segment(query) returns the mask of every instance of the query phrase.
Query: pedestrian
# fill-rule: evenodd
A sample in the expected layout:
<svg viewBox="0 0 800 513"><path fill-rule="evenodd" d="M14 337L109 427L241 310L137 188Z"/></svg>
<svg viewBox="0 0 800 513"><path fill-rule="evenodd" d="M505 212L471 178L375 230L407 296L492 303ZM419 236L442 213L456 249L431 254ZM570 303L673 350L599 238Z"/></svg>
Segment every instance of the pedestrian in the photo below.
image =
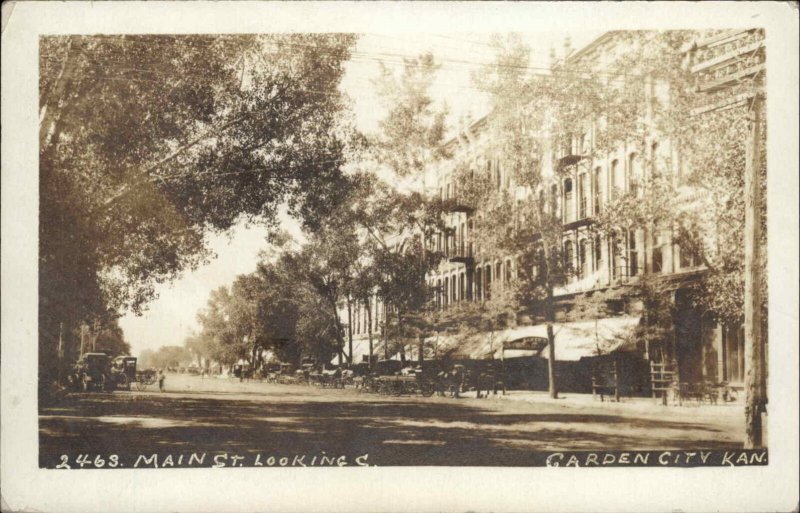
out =
<svg viewBox="0 0 800 513"><path fill-rule="evenodd" d="M164 390L165 376L163 370L164 369L159 369L158 380L159 385L159 389L162 393Z"/></svg>

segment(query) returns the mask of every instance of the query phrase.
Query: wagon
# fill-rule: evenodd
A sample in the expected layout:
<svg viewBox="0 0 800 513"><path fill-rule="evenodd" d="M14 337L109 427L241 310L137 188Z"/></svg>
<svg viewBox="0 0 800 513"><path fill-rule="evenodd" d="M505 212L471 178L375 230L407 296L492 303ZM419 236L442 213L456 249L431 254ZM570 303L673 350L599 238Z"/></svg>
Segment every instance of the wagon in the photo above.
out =
<svg viewBox="0 0 800 513"><path fill-rule="evenodd" d="M111 361L109 377L114 388L120 388L130 390L132 383L137 383L137 358L132 356L118 356Z"/></svg>
<svg viewBox="0 0 800 513"><path fill-rule="evenodd" d="M435 388L434 381L421 373L415 375L397 376L380 376L374 379L374 383L372 388L377 389L377 393L384 395L391 395L395 396L420 394L426 397L433 395Z"/></svg>
<svg viewBox="0 0 800 513"><path fill-rule="evenodd" d="M113 386L112 382L108 378L110 371L109 367L110 363L109 355L103 353L86 353L80 357L74 366L70 379L74 387L85 392L94 390L99 391L106 390Z"/></svg>
<svg viewBox="0 0 800 513"><path fill-rule="evenodd" d="M145 369L147 370L137 371L136 374L136 378L135 385L136 389L140 391L144 390L148 386L154 384L157 380L157 375L155 370L151 369Z"/></svg>

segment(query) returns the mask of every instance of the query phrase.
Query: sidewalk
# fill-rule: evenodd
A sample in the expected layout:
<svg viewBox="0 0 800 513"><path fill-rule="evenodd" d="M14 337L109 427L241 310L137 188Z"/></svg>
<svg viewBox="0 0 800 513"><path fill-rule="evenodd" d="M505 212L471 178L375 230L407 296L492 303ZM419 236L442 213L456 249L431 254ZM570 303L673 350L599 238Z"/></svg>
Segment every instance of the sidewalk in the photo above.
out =
<svg viewBox="0 0 800 513"><path fill-rule="evenodd" d="M523 402L532 403L559 404L572 408L601 408L610 412L629 413L665 414L669 415L680 414L706 416L742 416L744 411L744 406L741 402L727 403L719 402L715 405L709 404L699 404L695 401L686 401L682 405L674 404L670 401L667 406L662 405L661 399L642 397L622 397L619 402L614 402L612 397L606 396L602 402L600 396L594 397L590 394L570 393L559 393L559 399L551 399L547 391L509 391L503 396L501 391L496 395L490 394L487 400ZM476 399L476 391L461 393L462 397Z"/></svg>

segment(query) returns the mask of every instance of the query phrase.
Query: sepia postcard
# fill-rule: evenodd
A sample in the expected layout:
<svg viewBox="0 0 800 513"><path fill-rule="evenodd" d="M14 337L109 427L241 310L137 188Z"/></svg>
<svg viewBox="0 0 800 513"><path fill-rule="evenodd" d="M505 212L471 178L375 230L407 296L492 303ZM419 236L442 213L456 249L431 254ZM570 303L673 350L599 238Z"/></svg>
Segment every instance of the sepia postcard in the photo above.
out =
<svg viewBox="0 0 800 513"><path fill-rule="evenodd" d="M2 511L798 511L798 3L673 3L33 2L3 4L2 233Z"/></svg>

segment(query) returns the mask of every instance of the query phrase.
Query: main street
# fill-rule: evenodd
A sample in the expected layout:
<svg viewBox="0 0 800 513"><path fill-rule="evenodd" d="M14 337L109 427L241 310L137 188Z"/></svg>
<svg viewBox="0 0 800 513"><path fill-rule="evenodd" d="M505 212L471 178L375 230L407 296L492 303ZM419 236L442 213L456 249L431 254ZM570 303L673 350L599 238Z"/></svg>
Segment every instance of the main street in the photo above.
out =
<svg viewBox="0 0 800 513"><path fill-rule="evenodd" d="M313 386L272 384L168 374L165 393L153 388L140 392L71 394L56 406L43 408L40 417L41 465L53 466L61 454L68 454L71 462L78 454L129 455L128 461L137 454L220 453L258 453L275 457L301 455L347 456L349 461L366 454L371 465L531 465L533 452L563 450L729 449L742 447L741 418L731 407L661 407L578 401L569 398L531 402L511 400L437 397L387 397L347 390L321 389Z"/></svg>

